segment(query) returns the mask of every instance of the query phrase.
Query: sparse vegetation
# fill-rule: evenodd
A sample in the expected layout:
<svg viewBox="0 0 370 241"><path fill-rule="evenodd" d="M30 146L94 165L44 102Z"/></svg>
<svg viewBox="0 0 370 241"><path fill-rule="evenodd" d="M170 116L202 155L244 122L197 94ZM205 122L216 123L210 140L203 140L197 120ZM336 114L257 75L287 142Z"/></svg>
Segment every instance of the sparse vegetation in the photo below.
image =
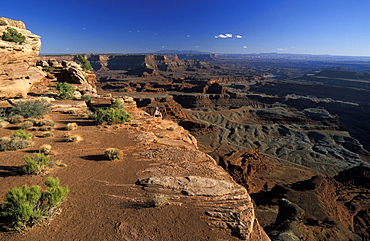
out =
<svg viewBox="0 0 370 241"><path fill-rule="evenodd" d="M110 160L119 160L123 158L123 151L119 149L115 148L109 148L105 150L105 156Z"/></svg>
<svg viewBox="0 0 370 241"><path fill-rule="evenodd" d="M48 144L43 144L41 147L40 145L39 152L44 154L46 155L49 155L51 152L52 146Z"/></svg>
<svg viewBox="0 0 370 241"><path fill-rule="evenodd" d="M114 101L112 103L111 108L117 108L122 109L124 108L124 104L122 100L120 99L114 99Z"/></svg>
<svg viewBox="0 0 370 241"><path fill-rule="evenodd" d="M27 155L23 157L26 164L23 168L24 173L31 175L38 175L43 173L47 171L53 164L51 158L47 156L46 157L44 153L36 153L32 156Z"/></svg>
<svg viewBox="0 0 370 241"><path fill-rule="evenodd" d="M72 99L74 98L74 94L75 90L74 87L65 82L57 82L56 85L56 89L58 90L58 94L61 98L65 100L68 99Z"/></svg>
<svg viewBox="0 0 370 241"><path fill-rule="evenodd" d="M28 120L24 122L23 122L20 127L20 129L27 129L31 127L33 127L34 123L34 122Z"/></svg>
<svg viewBox="0 0 370 241"><path fill-rule="evenodd" d="M21 44L25 42L26 38L23 34L19 33L18 31L13 28L9 27L8 26L5 32L3 32L2 39L2 40L10 42L13 42Z"/></svg>
<svg viewBox="0 0 370 241"><path fill-rule="evenodd" d="M76 130L78 127L77 123L73 122L72 123L68 123L66 127L67 130Z"/></svg>
<svg viewBox="0 0 370 241"><path fill-rule="evenodd" d="M162 207L169 204L169 199L166 197L162 195L155 195L148 201L148 205L151 207Z"/></svg>
<svg viewBox="0 0 370 241"><path fill-rule="evenodd" d="M93 97L94 96L88 95L83 95L82 98L82 100L86 102L90 101Z"/></svg>
<svg viewBox="0 0 370 241"><path fill-rule="evenodd" d="M45 119L40 119L42 120L38 120L35 124L37 126L48 126L53 127L55 125L53 121Z"/></svg>
<svg viewBox="0 0 370 241"><path fill-rule="evenodd" d="M0 139L0 151L5 151L12 150L23 149L29 146L30 143L26 140L23 138L15 136L11 137L4 137Z"/></svg>
<svg viewBox="0 0 370 241"><path fill-rule="evenodd" d="M13 115L8 118L7 119L7 120L9 123L14 124L20 123L24 121L24 117L22 115L16 114L14 115Z"/></svg>
<svg viewBox="0 0 370 241"><path fill-rule="evenodd" d="M52 72L56 69L52 66L47 66L42 69L46 72Z"/></svg>
<svg viewBox="0 0 370 241"><path fill-rule="evenodd" d="M105 123L110 125L113 124L117 124L131 121L131 115L124 110L125 109L117 108L109 108L107 109L98 109L95 114L94 117L95 121L96 121L100 124L101 124Z"/></svg>
<svg viewBox="0 0 370 241"><path fill-rule="evenodd" d="M50 177L46 179L45 184L49 189L42 191L40 186L35 185L31 187L25 185L21 188L13 188L6 193L4 204L0 205L0 216L6 220L7 228L11 229L22 230L27 228L27 226L33 227L32 226L44 220L50 220L55 214L56 209L66 198L69 191L68 186L62 187L59 186L60 180L57 178Z"/></svg>
<svg viewBox="0 0 370 241"><path fill-rule="evenodd" d="M69 135L66 141L69 142L78 142L83 140L83 138L79 135L71 135L70 137Z"/></svg>
<svg viewBox="0 0 370 241"><path fill-rule="evenodd" d="M85 59L82 55L76 55L76 60L80 62L82 66L81 66L83 70L91 70L93 69L89 61Z"/></svg>
<svg viewBox="0 0 370 241"><path fill-rule="evenodd" d="M33 136L33 134L32 133L28 133L21 129L20 129L15 132L13 134L14 137L18 137L22 138L26 140L32 140Z"/></svg>
<svg viewBox="0 0 370 241"><path fill-rule="evenodd" d="M55 135L51 132L45 132L41 135L44 137L52 137Z"/></svg>
<svg viewBox="0 0 370 241"><path fill-rule="evenodd" d="M25 118L32 118L41 116L46 114L50 112L50 110L51 104L48 102L44 100L31 100L29 101L19 101L16 103L14 105L11 109L10 114L11 118L16 118L13 116L19 115Z"/></svg>

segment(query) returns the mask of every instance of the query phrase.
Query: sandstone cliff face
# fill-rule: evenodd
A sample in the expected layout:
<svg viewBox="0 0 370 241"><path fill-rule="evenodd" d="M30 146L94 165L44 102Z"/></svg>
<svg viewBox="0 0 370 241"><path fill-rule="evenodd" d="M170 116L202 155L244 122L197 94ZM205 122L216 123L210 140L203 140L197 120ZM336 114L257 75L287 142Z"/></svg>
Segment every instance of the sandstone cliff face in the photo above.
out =
<svg viewBox="0 0 370 241"><path fill-rule="evenodd" d="M40 81L45 75L40 68L35 67L36 59L40 50L41 44L40 37L27 30L23 22L9 19L1 17L0 20L0 36L5 32L8 27L14 28L18 32L26 37L26 41L22 44L0 40L0 98L7 99L5 98L21 97L25 97L33 83Z"/></svg>
<svg viewBox="0 0 370 241"><path fill-rule="evenodd" d="M131 54L121 54L119 55L91 55L85 56L90 62L94 70L119 70L128 71L128 74L138 75L153 74L158 74L157 70L158 71L165 71L169 72L178 71L194 71L197 69L208 69L213 67L210 64L196 60L188 60L182 61L176 55L171 59L165 55L161 55L139 54L135 55Z"/></svg>

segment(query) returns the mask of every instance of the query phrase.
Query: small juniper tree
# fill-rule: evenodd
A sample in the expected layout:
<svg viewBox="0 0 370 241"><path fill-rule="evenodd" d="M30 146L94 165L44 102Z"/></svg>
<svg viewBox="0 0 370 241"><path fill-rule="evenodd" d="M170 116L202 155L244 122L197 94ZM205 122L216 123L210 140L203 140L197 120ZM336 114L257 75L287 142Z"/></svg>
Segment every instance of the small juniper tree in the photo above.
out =
<svg viewBox="0 0 370 241"><path fill-rule="evenodd" d="M73 86L72 86L65 82L57 82L56 84L56 88L58 91L59 96L63 99L72 99L74 98L74 94L75 88L74 90Z"/></svg>
<svg viewBox="0 0 370 241"><path fill-rule="evenodd" d="M10 42L13 42L21 44L25 42L26 37L20 33L15 30L14 28L8 27L7 26L6 32L3 32L2 39L2 40Z"/></svg>
<svg viewBox="0 0 370 241"><path fill-rule="evenodd" d="M92 70L92 67L89 61L85 59L82 55L76 55L76 60L80 62L82 65L82 69L85 70Z"/></svg>

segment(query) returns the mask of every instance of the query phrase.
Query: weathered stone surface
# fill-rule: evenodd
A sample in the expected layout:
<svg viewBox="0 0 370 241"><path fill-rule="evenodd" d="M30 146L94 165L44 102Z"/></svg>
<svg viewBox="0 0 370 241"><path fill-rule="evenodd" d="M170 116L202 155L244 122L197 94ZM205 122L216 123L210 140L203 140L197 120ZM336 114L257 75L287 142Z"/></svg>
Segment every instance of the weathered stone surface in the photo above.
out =
<svg viewBox="0 0 370 241"><path fill-rule="evenodd" d="M32 33L26 29L24 23L20 21L16 21L5 18L0 18L0 36L9 27L13 28L18 32L22 34L26 37L25 43L21 44L7 41L0 40L0 98L4 99L16 97L25 97L33 84L40 81L46 74L39 68L35 66L36 60L40 50L41 44L40 37Z"/></svg>
<svg viewBox="0 0 370 241"><path fill-rule="evenodd" d="M143 171L139 175L147 178L140 178L137 184L145 186L145 189L151 192L161 193L161 195L168 195L172 198L178 200L193 200L195 206L205 208L205 214L209 217L211 225L218 228L226 228L230 229L233 235L245 240L270 240L259 224L256 218L252 201L246 189L235 183L227 173L221 167L217 165L214 159L208 155L195 149L178 148L175 142L166 142L166 147L162 148L151 149L140 154L141 160L150 160L158 164Z"/></svg>

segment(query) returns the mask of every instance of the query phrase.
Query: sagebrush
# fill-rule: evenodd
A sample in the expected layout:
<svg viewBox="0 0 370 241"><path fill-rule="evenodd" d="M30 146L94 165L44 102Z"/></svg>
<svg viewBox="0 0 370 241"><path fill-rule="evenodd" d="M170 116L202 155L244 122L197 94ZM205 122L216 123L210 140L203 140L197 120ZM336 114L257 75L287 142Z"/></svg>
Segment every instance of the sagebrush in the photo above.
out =
<svg viewBox="0 0 370 241"><path fill-rule="evenodd" d="M117 108L110 108L106 109L98 109L95 114L94 117L95 121L96 121L100 124L109 124L109 125L113 124L117 124L131 121L131 115L124 110L125 109Z"/></svg>
<svg viewBox="0 0 370 241"><path fill-rule="evenodd" d="M29 146L30 143L28 141L21 137L15 136L11 137L4 137L0 139L0 151L7 151L12 150L23 149Z"/></svg>
<svg viewBox="0 0 370 241"><path fill-rule="evenodd" d="M115 148L109 148L105 150L105 154L106 158L108 158L110 160L118 160L123 158L123 151L119 149Z"/></svg>
<svg viewBox="0 0 370 241"><path fill-rule="evenodd" d="M24 117L25 118L30 118L39 117L44 115L50 112L51 108L50 110L51 105L50 103L44 100L31 100L27 101L19 101L13 104L13 106L10 111L10 116L19 115Z"/></svg>
<svg viewBox="0 0 370 241"><path fill-rule="evenodd" d="M55 210L66 198L69 191L68 186L62 187L58 186L60 182L58 178L50 177L46 179L45 184L48 188L44 191L42 191L40 186L36 185L29 187L25 185L21 188L13 188L6 193L4 203L0 207L0 215L6 222L6 227L9 229L21 230L34 225L44 220L49 219L55 214Z"/></svg>

